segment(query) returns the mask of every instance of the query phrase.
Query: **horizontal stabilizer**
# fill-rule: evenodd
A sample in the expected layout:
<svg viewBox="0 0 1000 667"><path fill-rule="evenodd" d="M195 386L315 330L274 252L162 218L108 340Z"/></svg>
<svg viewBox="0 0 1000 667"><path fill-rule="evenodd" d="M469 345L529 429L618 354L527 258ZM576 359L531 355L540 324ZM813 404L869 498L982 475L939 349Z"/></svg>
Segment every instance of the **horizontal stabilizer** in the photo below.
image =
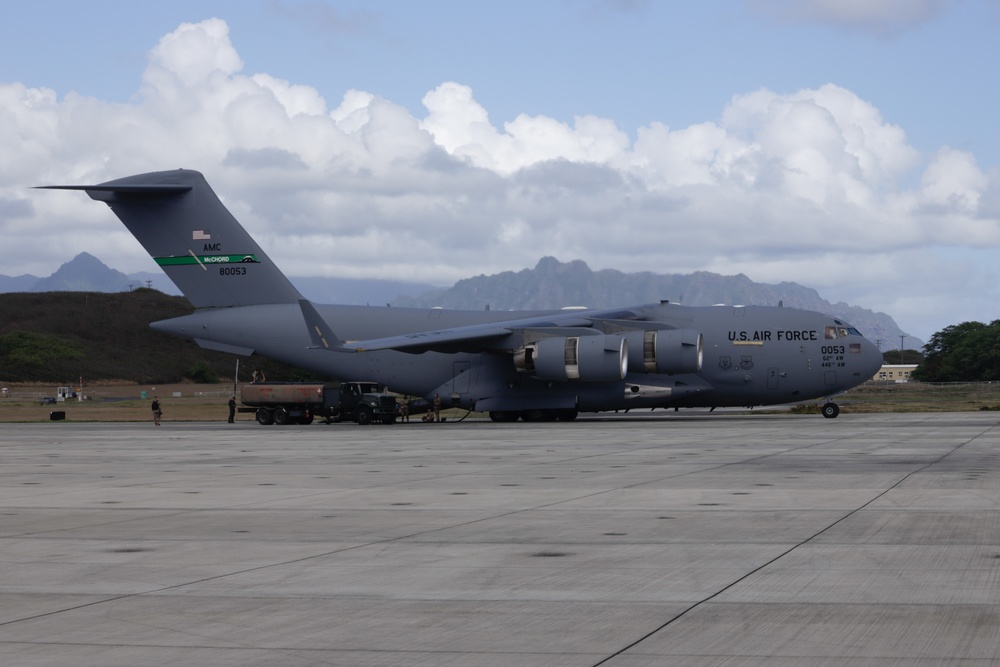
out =
<svg viewBox="0 0 1000 667"><path fill-rule="evenodd" d="M105 192L129 194L162 195L183 193L191 190L192 185L180 184L101 184L99 185L63 185L39 186L35 189L70 190L92 192ZM100 199L98 196L93 198Z"/></svg>
<svg viewBox="0 0 1000 667"><path fill-rule="evenodd" d="M253 355L255 349L242 346L229 344L197 338L193 338L194 342L204 349L212 350L236 355L248 357Z"/></svg>

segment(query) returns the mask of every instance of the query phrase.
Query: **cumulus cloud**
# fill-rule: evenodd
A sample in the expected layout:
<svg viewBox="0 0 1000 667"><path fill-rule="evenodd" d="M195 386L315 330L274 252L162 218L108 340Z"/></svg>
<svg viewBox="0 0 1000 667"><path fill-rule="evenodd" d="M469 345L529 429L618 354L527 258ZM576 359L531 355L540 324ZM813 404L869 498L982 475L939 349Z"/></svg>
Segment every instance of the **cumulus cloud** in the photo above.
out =
<svg viewBox="0 0 1000 667"><path fill-rule="evenodd" d="M533 266L541 256L586 260L592 267L629 271L745 273L755 280L796 280L842 299L869 295L873 278L883 286L928 285L928 273L912 260L915 249L928 244L990 248L1000 246L997 173L984 172L969 153L945 147L926 157L909 145L903 129L885 121L873 104L834 84L798 91L753 90L735 95L717 119L675 129L660 121L634 129L634 139L611 119L582 115L570 123L524 114L498 127L467 85L446 81L426 93L422 118L373 93L350 89L331 105L313 87L260 73L248 74L222 20L181 25L153 47L135 102L119 104L10 83L0 86L0 210L23 221L5 230L3 274L45 274L84 249L121 271L155 268L108 211L75 193L37 192L25 207L25 185L98 182L146 171L188 166L204 172L231 210L290 275L371 276L445 284L472 275ZM897 251L911 253L907 262L887 260Z"/></svg>
<svg viewBox="0 0 1000 667"><path fill-rule="evenodd" d="M151 64L146 76L151 79L158 74L168 73L177 77L181 83L188 87L198 86L217 76L225 77L242 69L243 63L230 41L228 25L220 19L211 19L198 24L184 23L175 31L163 37L150 54Z"/></svg>
<svg viewBox="0 0 1000 667"><path fill-rule="evenodd" d="M957 0L745 0L752 11L784 21L823 24L851 30L858 30L882 36L889 36L932 19Z"/></svg>

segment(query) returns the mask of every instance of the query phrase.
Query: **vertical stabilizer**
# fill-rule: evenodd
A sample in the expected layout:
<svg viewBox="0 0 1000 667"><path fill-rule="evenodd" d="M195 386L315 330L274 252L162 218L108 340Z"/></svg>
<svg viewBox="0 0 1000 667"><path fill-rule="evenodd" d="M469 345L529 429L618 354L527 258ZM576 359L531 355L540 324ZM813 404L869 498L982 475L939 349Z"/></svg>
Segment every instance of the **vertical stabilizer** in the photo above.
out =
<svg viewBox="0 0 1000 667"><path fill-rule="evenodd" d="M302 298L299 292L279 270L220 201L201 173L189 170L176 170L136 175L93 186L45 186L49 189L84 190L91 198L107 203L114 212L168 276L196 308L295 303Z"/></svg>

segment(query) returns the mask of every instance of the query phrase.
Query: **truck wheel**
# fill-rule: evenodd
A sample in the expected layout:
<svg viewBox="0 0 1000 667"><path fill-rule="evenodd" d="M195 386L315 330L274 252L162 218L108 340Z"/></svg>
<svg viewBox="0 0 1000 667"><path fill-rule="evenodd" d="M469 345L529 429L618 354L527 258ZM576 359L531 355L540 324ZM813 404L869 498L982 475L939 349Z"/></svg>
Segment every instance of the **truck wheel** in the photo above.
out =
<svg viewBox="0 0 1000 667"><path fill-rule="evenodd" d="M372 410L366 406L362 406L357 409L355 420L359 425L369 425L372 421Z"/></svg>
<svg viewBox="0 0 1000 667"><path fill-rule="evenodd" d="M302 425L308 425L313 423L314 417L312 413L308 414L298 418L298 423Z"/></svg>
<svg viewBox="0 0 1000 667"><path fill-rule="evenodd" d="M290 419L288 412L285 408L279 407L274 409L274 423L278 425L286 425L289 423Z"/></svg>
<svg viewBox="0 0 1000 667"><path fill-rule="evenodd" d="M257 422L261 425L264 426L273 424L274 420L272 411L267 408L262 407L257 410L255 414Z"/></svg>

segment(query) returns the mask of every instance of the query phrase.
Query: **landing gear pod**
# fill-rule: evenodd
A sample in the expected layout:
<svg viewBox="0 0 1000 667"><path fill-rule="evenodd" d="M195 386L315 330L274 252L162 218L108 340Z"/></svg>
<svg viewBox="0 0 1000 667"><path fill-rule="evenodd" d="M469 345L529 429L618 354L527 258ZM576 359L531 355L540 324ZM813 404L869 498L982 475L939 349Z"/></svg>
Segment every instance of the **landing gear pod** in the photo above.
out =
<svg viewBox="0 0 1000 667"><path fill-rule="evenodd" d="M703 360L703 336L699 331L684 329L666 330L635 331L626 334L631 341L630 363L633 368L642 368L644 372L654 374L689 374L701 372Z"/></svg>
<svg viewBox="0 0 1000 667"><path fill-rule="evenodd" d="M540 339L526 348L523 357L525 370L531 372L540 379L551 381L578 380L588 382L621 380L627 375L629 359L627 341L620 335L594 335L590 336L557 337Z"/></svg>

